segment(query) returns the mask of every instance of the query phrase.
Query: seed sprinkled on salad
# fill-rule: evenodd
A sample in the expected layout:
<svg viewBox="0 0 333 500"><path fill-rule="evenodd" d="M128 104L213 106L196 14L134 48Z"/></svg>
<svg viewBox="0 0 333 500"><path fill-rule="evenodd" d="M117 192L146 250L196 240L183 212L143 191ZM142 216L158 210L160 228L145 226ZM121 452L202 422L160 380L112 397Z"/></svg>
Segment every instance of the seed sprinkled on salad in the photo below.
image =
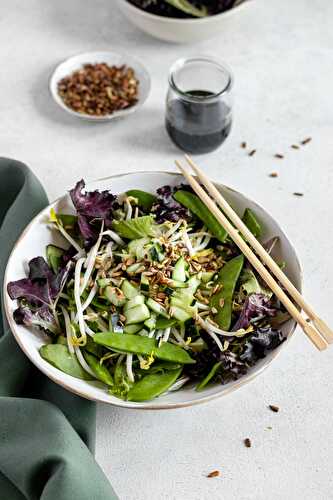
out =
<svg viewBox="0 0 333 500"><path fill-rule="evenodd" d="M28 277L8 284L8 294L19 303L13 317L17 323L40 329L47 334L48 341L39 350L44 360L68 375L88 381L101 381L112 396L131 401L146 401L191 384L200 392L214 384L226 384L245 375L252 366L285 340L279 326L290 318L274 295L263 285L259 277L217 221L187 185L163 186L154 194L135 189L116 195L109 191L87 191L83 179L70 191L73 208L71 214L51 209L49 224L51 230L63 237L62 246L48 245L44 256L38 256L29 262ZM257 238L261 238L261 224L253 211L247 208L242 219Z"/></svg>

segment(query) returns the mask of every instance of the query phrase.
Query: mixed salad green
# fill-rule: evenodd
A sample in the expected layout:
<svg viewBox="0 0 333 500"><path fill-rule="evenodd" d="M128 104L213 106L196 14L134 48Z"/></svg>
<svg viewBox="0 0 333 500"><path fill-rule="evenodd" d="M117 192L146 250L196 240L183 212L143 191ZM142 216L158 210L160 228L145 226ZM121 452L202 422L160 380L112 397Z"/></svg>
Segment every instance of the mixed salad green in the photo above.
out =
<svg viewBox="0 0 333 500"><path fill-rule="evenodd" d="M50 212L50 225L63 236L67 243L63 248L49 244L46 249L46 260L40 256L30 260L28 277L8 284L8 294L20 304L14 313L16 323L36 327L45 331L49 338L47 343L41 347L40 354L46 361L65 373L81 379L101 381L113 396L132 401L145 401L194 383L198 392L214 382L224 384L245 374L247 370L285 339L278 327L289 318L276 298L265 286L216 219L187 185L160 187L155 195L138 190L132 190L117 196L108 191L86 191L82 180L69 192L77 215ZM260 239L262 229L254 213L247 208L243 219L255 236ZM271 240L265 246L270 253L276 240Z"/></svg>
<svg viewBox="0 0 333 500"><path fill-rule="evenodd" d="M195 18L205 17L223 12L241 3L246 0L127 0L141 9L154 14L167 17L184 18L190 17Z"/></svg>

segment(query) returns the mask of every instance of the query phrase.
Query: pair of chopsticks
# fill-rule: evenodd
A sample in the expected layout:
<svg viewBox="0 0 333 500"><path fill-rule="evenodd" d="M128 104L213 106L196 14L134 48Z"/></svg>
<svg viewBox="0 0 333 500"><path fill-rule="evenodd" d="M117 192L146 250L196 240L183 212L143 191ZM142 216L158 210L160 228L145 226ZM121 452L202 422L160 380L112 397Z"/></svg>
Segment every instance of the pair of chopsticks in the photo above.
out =
<svg viewBox="0 0 333 500"><path fill-rule="evenodd" d="M206 187L210 197L195 178L176 160L176 165L198 196L227 232L231 238L268 286L281 302L294 320L300 325L304 332L320 352L326 349L333 341L333 332L305 300L276 263L245 225L214 185L187 154L185 158L188 164L196 174L198 179ZM272 275L274 275L297 305L307 315L306 319Z"/></svg>

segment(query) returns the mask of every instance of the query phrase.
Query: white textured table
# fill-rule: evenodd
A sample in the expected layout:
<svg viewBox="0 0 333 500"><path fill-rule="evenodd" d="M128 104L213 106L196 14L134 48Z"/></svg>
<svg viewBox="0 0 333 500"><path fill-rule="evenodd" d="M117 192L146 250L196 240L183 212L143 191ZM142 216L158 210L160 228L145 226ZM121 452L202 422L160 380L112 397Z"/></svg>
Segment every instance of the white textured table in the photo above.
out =
<svg viewBox="0 0 333 500"><path fill-rule="evenodd" d="M224 58L234 69L236 110L234 132L223 148L202 160L211 176L242 191L262 203L280 221L295 244L304 267L306 296L329 320L333 299L332 246L333 242L332 203L333 181L333 2L329 0L274 0L258 2L234 19L234 26L223 33L219 39L190 47L163 44L140 33L123 19L111 0L84 1L80 0L1 0L0 11L0 155L13 157L28 163L44 183L51 199L59 195L81 177L89 179L122 171L172 169L172 162L178 153L169 142L163 127L164 100L168 67L177 57L195 53L212 53ZM122 500L268 500L327 500L333 498L333 351L319 355L299 331L275 364L252 384L225 398L202 407L158 413L121 410L106 406L98 407L97 458ZM52 67L60 60L74 53L98 48L126 50L143 59L152 75L152 94L145 107L136 115L113 124L93 125L74 120L55 107L48 96L47 81ZM291 144L310 135L313 142L300 151L290 150ZM238 146L244 139L258 151L251 159ZM207 479L206 474L216 468L222 472L221 478ZM278 415L266 409L269 403L282 407ZM246 449L241 440L251 437L253 448ZM275 152L287 153L284 160L273 159ZM271 171L279 171L278 179L267 176ZM302 199L292 195L295 191L304 192Z"/></svg>

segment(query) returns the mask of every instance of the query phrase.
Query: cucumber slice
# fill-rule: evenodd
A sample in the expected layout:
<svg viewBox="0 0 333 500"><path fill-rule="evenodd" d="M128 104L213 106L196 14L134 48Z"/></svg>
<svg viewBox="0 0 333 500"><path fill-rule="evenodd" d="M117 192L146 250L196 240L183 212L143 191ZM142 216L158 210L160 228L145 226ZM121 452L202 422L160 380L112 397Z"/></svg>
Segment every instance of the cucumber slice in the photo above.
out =
<svg viewBox="0 0 333 500"><path fill-rule="evenodd" d="M125 304L126 300L125 296L123 292L123 291L116 287L107 286L104 291L104 295L107 300L112 304L118 307L119 307Z"/></svg>
<svg viewBox="0 0 333 500"><path fill-rule="evenodd" d="M182 323L188 320L188 319L192 318L192 315L187 312L184 309L174 306L170 309L171 316L176 319Z"/></svg>
<svg viewBox="0 0 333 500"><path fill-rule="evenodd" d="M97 280L97 283L100 288L104 288L109 285L110 285L111 281L109 278L101 278Z"/></svg>
<svg viewBox="0 0 333 500"><path fill-rule="evenodd" d="M180 289L175 292L170 299L172 305L172 303L173 299L177 299L182 302L183 306L190 306L194 305L196 301L190 289Z"/></svg>
<svg viewBox="0 0 333 500"><path fill-rule="evenodd" d="M128 325L125 325L123 330L125 334L134 334L138 332L142 329L142 324L132 324Z"/></svg>
<svg viewBox="0 0 333 500"><path fill-rule="evenodd" d="M136 334L144 337L148 337L149 333L149 331L145 328L143 328Z"/></svg>
<svg viewBox="0 0 333 500"><path fill-rule="evenodd" d="M162 316L166 318L169 318L169 316L165 308L160 304L154 300L150 298L149 297L146 303L149 308L154 312L157 314Z"/></svg>
<svg viewBox="0 0 333 500"><path fill-rule="evenodd" d="M145 321L144 323L145 327L149 329L150 331L155 329L156 327L156 318L155 314L151 314L150 318Z"/></svg>
<svg viewBox="0 0 333 500"><path fill-rule="evenodd" d="M147 238L140 238L138 239L132 240L128 245L128 250L129 254L134 256L139 260L143 258L144 258L145 254L146 254L145 245L149 244L151 239Z"/></svg>
<svg viewBox="0 0 333 500"><path fill-rule="evenodd" d="M187 282L187 290L193 294L195 293L201 282L201 281L198 277L198 275L193 275L195 276L191 276Z"/></svg>
<svg viewBox="0 0 333 500"><path fill-rule="evenodd" d="M190 314L192 318L197 309L195 307L188 304L185 304L182 298L174 297L172 297L170 301L171 305L171 307L174 307L183 309Z"/></svg>
<svg viewBox="0 0 333 500"><path fill-rule="evenodd" d="M54 273L58 273L60 265L62 255L64 254L64 250L54 245L51 244L46 246L46 252L47 260L49 265L52 269Z"/></svg>
<svg viewBox="0 0 333 500"><path fill-rule="evenodd" d="M136 273L141 266L142 268L142 264L140 263L135 263L131 265L126 269L127 274L128 273Z"/></svg>
<svg viewBox="0 0 333 500"><path fill-rule="evenodd" d="M149 292L150 287L149 280L148 276L142 274L141 276L141 280L140 287L141 291L145 292Z"/></svg>
<svg viewBox="0 0 333 500"><path fill-rule="evenodd" d="M150 316L150 312L148 308L145 304L141 304L137 306L132 308L124 313L126 318L126 325L137 324L135 323L143 322L149 318Z"/></svg>
<svg viewBox="0 0 333 500"><path fill-rule="evenodd" d="M213 272L202 272L202 275L201 280L203 283L207 283L212 280L215 274L216 274L213 270Z"/></svg>
<svg viewBox="0 0 333 500"><path fill-rule="evenodd" d="M150 251L150 255L153 261L156 261L161 262L165 259L165 255L162 250L161 246L157 243L155 243L151 246Z"/></svg>
<svg viewBox="0 0 333 500"><path fill-rule="evenodd" d="M180 257L177 261L174 268L172 275L173 280L183 282L187 281L186 280L186 271L188 267L187 263L183 257Z"/></svg>
<svg viewBox="0 0 333 500"><path fill-rule="evenodd" d="M125 312L141 304L144 304L145 300L144 296L140 295L138 295L134 297L127 302L126 303L124 307L124 312Z"/></svg>
<svg viewBox="0 0 333 500"><path fill-rule="evenodd" d="M178 281L173 279L168 281L168 286L172 287L173 288L187 288L188 286L188 284L181 281Z"/></svg>
<svg viewBox="0 0 333 500"><path fill-rule="evenodd" d="M123 285L122 283L121 289L127 299L130 299L134 297L140 293L137 287L133 286L128 280L124 280Z"/></svg>

